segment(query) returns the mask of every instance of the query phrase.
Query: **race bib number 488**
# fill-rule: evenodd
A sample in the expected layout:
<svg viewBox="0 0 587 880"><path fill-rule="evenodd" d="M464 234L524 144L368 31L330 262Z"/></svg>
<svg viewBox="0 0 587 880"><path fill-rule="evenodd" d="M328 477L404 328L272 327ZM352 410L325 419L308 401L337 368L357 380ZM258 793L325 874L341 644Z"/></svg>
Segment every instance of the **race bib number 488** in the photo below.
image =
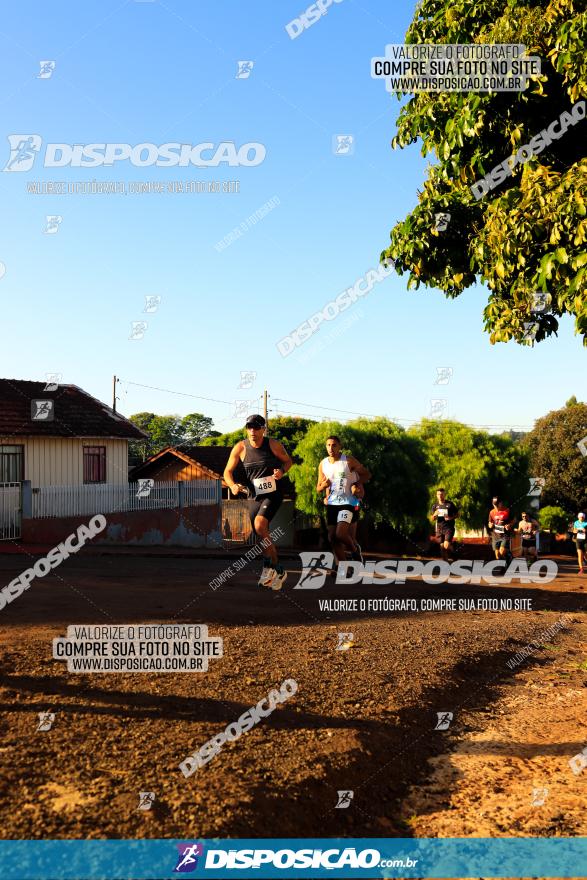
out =
<svg viewBox="0 0 587 880"><path fill-rule="evenodd" d="M276 478L272 476L270 476L252 479L255 489L256 496L272 493L276 491Z"/></svg>

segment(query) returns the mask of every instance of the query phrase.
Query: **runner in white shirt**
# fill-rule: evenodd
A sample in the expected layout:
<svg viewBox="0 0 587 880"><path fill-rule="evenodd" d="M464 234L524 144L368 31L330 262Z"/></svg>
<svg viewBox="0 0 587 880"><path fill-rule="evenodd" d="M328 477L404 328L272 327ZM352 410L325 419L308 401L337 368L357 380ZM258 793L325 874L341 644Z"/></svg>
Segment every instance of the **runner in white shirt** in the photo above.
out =
<svg viewBox="0 0 587 880"><path fill-rule="evenodd" d="M362 484L371 478L370 472L353 456L342 455L340 439L336 436L330 436L326 442L327 457L320 462L318 469L317 492L328 490L326 501L328 535L337 563L344 560L347 552L357 561L361 561L361 556L351 536L350 529L355 508L351 486L358 479Z"/></svg>

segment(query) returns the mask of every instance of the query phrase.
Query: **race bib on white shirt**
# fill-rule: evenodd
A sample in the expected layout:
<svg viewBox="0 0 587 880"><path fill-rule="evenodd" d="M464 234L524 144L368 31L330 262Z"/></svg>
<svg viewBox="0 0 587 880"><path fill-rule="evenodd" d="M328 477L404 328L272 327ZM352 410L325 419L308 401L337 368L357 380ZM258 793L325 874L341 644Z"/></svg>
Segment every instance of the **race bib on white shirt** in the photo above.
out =
<svg viewBox="0 0 587 880"><path fill-rule="evenodd" d="M337 522L343 522L348 523L352 522L352 518L353 514L352 511L346 510L340 510L337 516Z"/></svg>
<svg viewBox="0 0 587 880"><path fill-rule="evenodd" d="M273 476L267 476L265 477L257 478L253 479L253 484L255 488L255 492L256 496L272 493L276 491L276 478Z"/></svg>

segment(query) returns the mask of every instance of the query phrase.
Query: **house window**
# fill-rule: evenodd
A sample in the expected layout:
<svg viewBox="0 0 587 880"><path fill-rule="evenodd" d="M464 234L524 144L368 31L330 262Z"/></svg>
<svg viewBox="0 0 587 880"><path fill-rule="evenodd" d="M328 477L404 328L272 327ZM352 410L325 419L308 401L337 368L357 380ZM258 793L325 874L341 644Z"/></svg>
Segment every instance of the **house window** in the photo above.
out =
<svg viewBox="0 0 587 880"><path fill-rule="evenodd" d="M100 446L85 446L83 449L83 477L84 483L102 483L106 482L106 447Z"/></svg>
<svg viewBox="0 0 587 880"><path fill-rule="evenodd" d="M24 446L18 445L0 445L0 483L5 482L21 482L24 478Z"/></svg>

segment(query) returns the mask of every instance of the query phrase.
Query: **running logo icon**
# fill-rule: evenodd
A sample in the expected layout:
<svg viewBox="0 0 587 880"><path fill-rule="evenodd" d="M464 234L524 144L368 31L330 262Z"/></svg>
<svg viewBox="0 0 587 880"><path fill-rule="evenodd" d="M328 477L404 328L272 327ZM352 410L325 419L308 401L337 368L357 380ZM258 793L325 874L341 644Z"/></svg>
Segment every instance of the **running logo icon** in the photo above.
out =
<svg viewBox="0 0 587 880"><path fill-rule="evenodd" d="M137 809L145 811L149 811L156 798L156 794L153 792L140 791L139 796L139 803Z"/></svg>
<svg viewBox="0 0 587 880"><path fill-rule="evenodd" d="M435 213L435 223L434 230L437 232L442 232L446 230L450 222L451 217L451 213L445 213L441 212L439 213Z"/></svg>
<svg viewBox="0 0 587 880"><path fill-rule="evenodd" d="M47 392L58 391L58 385L62 378L62 374L58 373L47 373L46 376L47 382L43 391Z"/></svg>
<svg viewBox="0 0 587 880"><path fill-rule="evenodd" d="M131 322L131 334L129 337L130 340L140 340L144 338L144 334L148 326L147 322L143 321L137 321L135 322Z"/></svg>
<svg viewBox="0 0 587 880"><path fill-rule="evenodd" d="M447 730L450 726L450 724L453 718L453 712L437 712L437 723L434 729L437 730Z"/></svg>
<svg viewBox="0 0 587 880"><path fill-rule="evenodd" d="M430 410L429 417L442 419L448 409L448 399L430 399Z"/></svg>
<svg viewBox="0 0 587 880"><path fill-rule="evenodd" d="M43 732L50 730L55 719L55 713L49 712L38 712L39 724L36 730Z"/></svg>
<svg viewBox="0 0 587 880"><path fill-rule="evenodd" d="M31 420L36 421L44 420L47 421L54 421L54 400L31 400Z"/></svg>
<svg viewBox="0 0 587 880"><path fill-rule="evenodd" d="M315 552L303 552L299 554L303 566L299 581L292 589L320 589L324 584L328 571L332 569L333 562L334 558L332 552L327 552L319 554Z"/></svg>
<svg viewBox="0 0 587 880"><path fill-rule="evenodd" d="M531 806L538 807L544 805L546 798L547 798L549 789L547 788L533 788Z"/></svg>
<svg viewBox="0 0 587 880"><path fill-rule="evenodd" d="M434 385L448 385L453 375L453 367L436 367L437 373L437 378L434 383Z"/></svg>
<svg viewBox="0 0 587 880"><path fill-rule="evenodd" d="M8 139L11 151L9 159L3 171L7 172L14 171L22 172L31 170L42 143L42 138L38 135L15 135L8 135Z"/></svg>
<svg viewBox="0 0 587 880"><path fill-rule="evenodd" d="M587 766L587 745L581 752L571 758L568 763L572 770L575 775L580 775Z"/></svg>
<svg viewBox="0 0 587 880"><path fill-rule="evenodd" d="M351 790L343 790L337 791L338 797L338 801L335 807L337 809L344 809L349 807L354 796L354 792Z"/></svg>
<svg viewBox="0 0 587 880"><path fill-rule="evenodd" d="M335 135L333 138L333 151L335 155L352 155L354 152L354 135Z"/></svg>
<svg viewBox="0 0 587 880"><path fill-rule="evenodd" d="M161 296L145 295L145 307L143 311L146 313L152 313L156 312L161 302Z"/></svg>
<svg viewBox="0 0 587 880"><path fill-rule="evenodd" d="M44 61L40 61L40 71L36 78L46 79L51 78L56 66L56 62L53 60L48 60Z"/></svg>
<svg viewBox="0 0 587 880"><path fill-rule="evenodd" d="M250 389L252 387L257 376L257 371L240 371L241 379L240 383L237 387L237 390L243 389L246 390Z"/></svg>
<svg viewBox="0 0 587 880"><path fill-rule="evenodd" d="M178 861L173 871L176 873L191 873L196 869L199 857L203 856L203 844L188 843L176 844L179 851Z"/></svg>
<svg viewBox="0 0 587 880"><path fill-rule="evenodd" d="M235 78L245 79L249 78L252 71L254 65L254 61L237 61L238 66L237 73Z"/></svg>
<svg viewBox="0 0 587 880"><path fill-rule="evenodd" d="M140 498L149 497L150 493L154 486L154 482L155 482L153 478L138 479L138 490L135 497Z"/></svg>
<svg viewBox="0 0 587 880"><path fill-rule="evenodd" d="M46 226L44 230L44 234L56 234L58 231L63 219L62 215L46 215Z"/></svg>
<svg viewBox="0 0 587 880"><path fill-rule="evenodd" d="M531 313L538 314L545 312L549 307L551 298L549 294L544 292L534 292L532 295L532 303Z"/></svg>

